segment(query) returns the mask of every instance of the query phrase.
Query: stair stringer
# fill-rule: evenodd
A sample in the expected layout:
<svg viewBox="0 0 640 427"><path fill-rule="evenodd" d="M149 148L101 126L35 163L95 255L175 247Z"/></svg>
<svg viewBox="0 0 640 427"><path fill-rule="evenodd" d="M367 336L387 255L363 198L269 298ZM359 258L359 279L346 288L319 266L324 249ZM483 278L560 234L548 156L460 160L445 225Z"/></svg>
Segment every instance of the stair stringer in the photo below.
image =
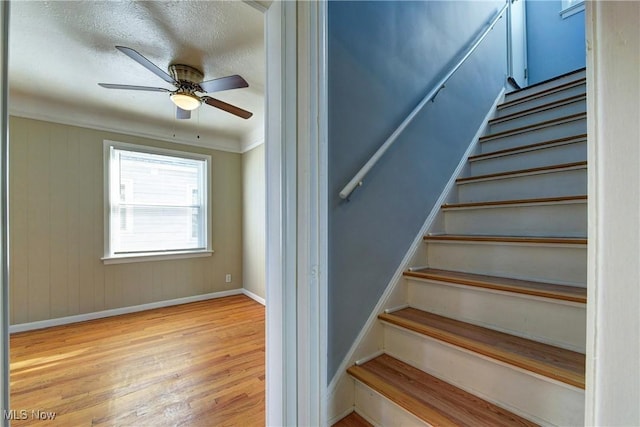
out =
<svg viewBox="0 0 640 427"><path fill-rule="evenodd" d="M347 374L347 368L355 363L381 353L384 347L384 326L378 320L378 315L390 308L405 307L407 303L407 289L403 275L404 271L426 259L426 246L423 241L425 235L429 230L443 229L443 215L441 211L441 205L456 200L456 179L462 176L469 166L468 158L479 150L478 142L480 138L486 131L489 121L496 116L497 107L504 99L506 88L502 88L496 97L465 152L461 157L460 161L409 248L382 295L339 367L327 388L326 403L328 425L332 425L354 410L356 397L356 391L355 380Z"/></svg>

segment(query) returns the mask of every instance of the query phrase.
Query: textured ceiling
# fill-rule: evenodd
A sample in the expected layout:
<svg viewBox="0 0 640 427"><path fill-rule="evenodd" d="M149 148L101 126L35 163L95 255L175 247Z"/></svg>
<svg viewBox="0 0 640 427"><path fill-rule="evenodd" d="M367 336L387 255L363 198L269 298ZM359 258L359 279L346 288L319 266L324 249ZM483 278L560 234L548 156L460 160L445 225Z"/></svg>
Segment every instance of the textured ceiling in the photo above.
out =
<svg viewBox="0 0 640 427"><path fill-rule="evenodd" d="M12 2L10 20L9 109L12 114L113 130L163 139L229 149L261 139L264 117L265 68L263 14L247 4L237 1L155 1L133 2L24 1ZM248 81L249 88L217 92L214 97L253 112L255 116L245 120L206 105L193 112L190 120L175 120L175 108L166 93L117 90L110 90L97 86L98 82L173 88L155 75L115 49L116 45L127 46L136 50L163 70L171 63L181 63L193 66L203 71L207 80L239 73Z"/></svg>

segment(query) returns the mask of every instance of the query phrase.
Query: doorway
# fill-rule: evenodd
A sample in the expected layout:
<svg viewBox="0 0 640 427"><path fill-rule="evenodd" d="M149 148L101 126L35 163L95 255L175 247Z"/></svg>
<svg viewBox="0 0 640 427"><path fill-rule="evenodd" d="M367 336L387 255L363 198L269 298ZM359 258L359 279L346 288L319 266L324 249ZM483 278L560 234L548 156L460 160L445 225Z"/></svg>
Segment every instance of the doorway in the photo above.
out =
<svg viewBox="0 0 640 427"><path fill-rule="evenodd" d="M8 401L8 393L6 393L6 397ZM7 313L7 311L6 310L3 311L3 313ZM3 40L5 40L5 41L8 40L5 38ZM3 283L6 284L7 282L5 281ZM5 326L7 326L8 327L8 325L5 324ZM268 12L265 13L268 15ZM295 61L295 57L294 57L294 61ZM4 406L8 408L8 406ZM6 301L5 301L5 304L6 304ZM273 399L272 399L273 402ZM7 391L9 391L7 390ZM8 21L7 21L8 22ZM95 166L95 165L94 165ZM7 322L8 323L8 322ZM5 379L6 380L6 379ZM6 381L5 381L6 382Z"/></svg>
<svg viewBox="0 0 640 427"><path fill-rule="evenodd" d="M578 1L557 0L549 1L535 1L517 0L512 6L524 7L526 26L526 68L527 84L531 85L586 67L586 39L585 34L586 20L584 8L584 2ZM570 9L571 14L565 13Z"/></svg>
<svg viewBox="0 0 640 427"><path fill-rule="evenodd" d="M525 0L510 0L508 12L508 74L515 84L511 83L516 89L519 87L526 87L528 83L527 68L527 40L526 11Z"/></svg>
<svg viewBox="0 0 640 427"><path fill-rule="evenodd" d="M313 266L316 273L326 271L326 211L321 204L326 202L326 186L319 177L326 176L326 65L324 61L326 33L326 2L300 5L303 9L298 22L296 4L292 2L276 3L264 6L267 38L268 101L266 170L268 191L266 200L268 229L267 234L267 300L270 306L267 316L267 331L269 338L267 349L267 423L272 424L296 423L317 424L325 412L322 405L326 380L326 304L326 278L317 274L296 276L296 241L306 248L315 248L306 257L307 264ZM2 343L2 402L4 411L9 409L8 368L8 302L7 237L5 232L2 236ZM297 128L306 139L299 143L303 148L316 150L305 154L309 165L314 166L299 198L296 200ZM6 143L7 139L7 93L3 90L1 106L2 122L2 175L3 231L7 223ZM2 53L1 58L3 87L7 89L9 2L3 2L1 7ZM298 200L309 209L305 217L308 228L316 230L317 236L302 236L299 240L296 234L296 209L290 205ZM296 78L298 55L295 42L299 28L307 48L300 51L305 57L299 62L306 66L314 77L298 85ZM297 387L298 382L316 391L301 397L306 403L301 417L296 413ZM296 339L296 327L299 312L313 330L302 342ZM298 299L295 290L298 283L307 293L311 282L321 298ZM296 110L298 104L309 106L305 113L310 119L298 126ZM308 369L298 371L298 358L303 359ZM299 104L296 91L298 87L304 89ZM265 2L250 2L262 7ZM320 217L313 217L313 212L320 212Z"/></svg>

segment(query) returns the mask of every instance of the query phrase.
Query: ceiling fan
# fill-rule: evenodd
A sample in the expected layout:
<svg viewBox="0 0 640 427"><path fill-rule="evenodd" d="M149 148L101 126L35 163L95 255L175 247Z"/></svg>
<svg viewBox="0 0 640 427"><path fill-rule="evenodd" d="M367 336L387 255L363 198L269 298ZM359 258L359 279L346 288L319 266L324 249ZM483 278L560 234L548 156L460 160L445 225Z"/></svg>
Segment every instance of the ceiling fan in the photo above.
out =
<svg viewBox="0 0 640 427"><path fill-rule="evenodd" d="M167 82L175 86L176 90L170 90L165 88L129 85L98 83L102 88L162 92L170 93L170 98L177 107L176 114L176 119L190 119L191 111L196 109L203 103L245 119L249 118L254 114L238 107L205 95L199 96L196 92L209 93L232 89L249 87L248 83L239 74L206 81L202 81L204 76L201 71L191 66L180 64L173 64L168 67L169 74L164 71L133 49L121 46L116 46L117 49Z"/></svg>

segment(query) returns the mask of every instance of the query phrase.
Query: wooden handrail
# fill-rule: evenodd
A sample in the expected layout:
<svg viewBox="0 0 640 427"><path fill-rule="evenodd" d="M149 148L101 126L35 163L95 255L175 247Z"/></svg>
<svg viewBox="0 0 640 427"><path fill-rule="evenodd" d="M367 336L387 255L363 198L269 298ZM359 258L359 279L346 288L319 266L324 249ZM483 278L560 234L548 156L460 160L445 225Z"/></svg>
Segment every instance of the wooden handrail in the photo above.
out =
<svg viewBox="0 0 640 427"><path fill-rule="evenodd" d="M428 102L435 99L436 95L444 88L446 83L476 49L494 27L497 22L502 16L509 4L509 0L504 5L498 12L478 38L473 42L464 55L449 71L427 94L372 156L339 193L339 197L343 199L347 199L357 187L362 186L364 178L396 140L399 136Z"/></svg>

